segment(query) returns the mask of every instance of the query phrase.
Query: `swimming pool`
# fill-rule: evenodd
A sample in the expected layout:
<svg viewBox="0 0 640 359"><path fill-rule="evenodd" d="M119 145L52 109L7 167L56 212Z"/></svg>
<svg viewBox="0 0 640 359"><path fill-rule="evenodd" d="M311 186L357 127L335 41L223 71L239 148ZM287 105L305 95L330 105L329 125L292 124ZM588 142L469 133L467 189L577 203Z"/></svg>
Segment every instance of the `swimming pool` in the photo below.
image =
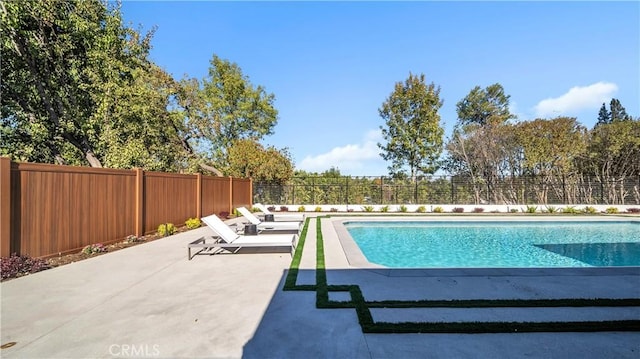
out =
<svg viewBox="0 0 640 359"><path fill-rule="evenodd" d="M570 220L536 221L529 220L523 221L396 221L392 220L376 221L349 220L342 223L369 262L392 268L523 268L640 266L640 221L608 220L574 221Z"/></svg>

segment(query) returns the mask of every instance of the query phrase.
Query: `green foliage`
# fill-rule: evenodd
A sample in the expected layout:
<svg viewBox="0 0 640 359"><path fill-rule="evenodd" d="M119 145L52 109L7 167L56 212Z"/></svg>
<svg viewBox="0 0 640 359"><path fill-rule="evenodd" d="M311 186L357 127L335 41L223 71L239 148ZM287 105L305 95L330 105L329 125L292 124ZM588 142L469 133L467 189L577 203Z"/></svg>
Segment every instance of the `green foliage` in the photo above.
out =
<svg viewBox="0 0 640 359"><path fill-rule="evenodd" d="M382 206L380 209L380 213L381 212L385 213L389 211L390 207L388 205L384 205L386 206Z"/></svg>
<svg viewBox="0 0 640 359"><path fill-rule="evenodd" d="M597 120L596 125L607 124L611 122L611 112L607 110L606 105L607 104L603 103L599 111L598 117Z"/></svg>
<svg viewBox="0 0 640 359"><path fill-rule="evenodd" d="M590 206L586 206L583 210L583 213L590 214L595 214L597 211L595 207Z"/></svg>
<svg viewBox="0 0 640 359"><path fill-rule="evenodd" d="M228 159L227 164L224 168L225 174L236 177L245 178L251 178L256 181L271 183L283 184L290 180L293 175L293 163L290 155L287 149L278 150L273 147L265 148L256 141L249 139L239 139L232 142L228 150Z"/></svg>
<svg viewBox="0 0 640 359"><path fill-rule="evenodd" d="M299 212L304 212L306 211L305 206L299 206L297 210Z"/></svg>
<svg viewBox="0 0 640 359"><path fill-rule="evenodd" d="M405 213L409 210L408 209L405 205L401 205L399 208L399 212L401 212Z"/></svg>
<svg viewBox="0 0 640 359"><path fill-rule="evenodd" d="M503 87L498 82L483 89L478 86L474 87L467 96L456 104L459 126L464 126L472 124L483 126L489 124L500 124L504 123L510 119L517 118L509 111L509 102L510 96L505 94Z"/></svg>
<svg viewBox="0 0 640 359"><path fill-rule="evenodd" d="M619 213L619 211L617 207L607 207L609 208L605 208L607 209L605 210L607 214L615 214Z"/></svg>
<svg viewBox="0 0 640 359"><path fill-rule="evenodd" d="M416 209L417 214L418 213L425 213L426 211L426 207L424 205L422 205L420 206Z"/></svg>
<svg viewBox="0 0 640 359"><path fill-rule="evenodd" d="M610 102L610 121L612 122L623 121L627 121L631 120L631 118L627 113L625 108L623 107L618 99L612 98Z"/></svg>
<svg viewBox="0 0 640 359"><path fill-rule="evenodd" d="M607 183L608 190L604 199L606 203L620 203L624 201L620 197L623 192L623 180L629 177L640 175L640 119L630 121L618 121L602 125L598 125L590 131L588 143L585 154L577 160L581 173L597 175L603 183Z"/></svg>
<svg viewBox="0 0 640 359"><path fill-rule="evenodd" d="M559 208L558 208L554 206L546 206L545 209L546 207L546 212L551 213L555 213L559 211Z"/></svg>
<svg viewBox="0 0 640 359"><path fill-rule="evenodd" d="M91 255L97 253L102 253L107 251L107 247L100 243L96 243L98 244L93 244L86 246L82 249L82 253L87 255Z"/></svg>
<svg viewBox="0 0 640 359"><path fill-rule="evenodd" d="M511 208L510 211L510 213L517 213L518 211L519 210L515 208Z"/></svg>
<svg viewBox="0 0 640 359"><path fill-rule="evenodd" d="M434 208L433 211L435 213L443 213L444 211L443 207L438 206Z"/></svg>
<svg viewBox="0 0 640 359"><path fill-rule="evenodd" d="M372 212L374 211L374 207L370 205L367 205L362 207L363 211L368 212Z"/></svg>
<svg viewBox="0 0 640 359"><path fill-rule="evenodd" d="M3 90L0 153L19 160L100 167L124 168L139 167L155 170L177 169L179 146L174 130L174 119L168 111L169 97L175 92L172 78L148 60L152 32L144 36L132 29L124 26L118 4L94 0L73 0L63 1L47 0L43 1L3 1L2 18L6 30L7 40L2 42L2 68Z"/></svg>
<svg viewBox="0 0 640 359"><path fill-rule="evenodd" d="M564 208L563 208L562 212L565 214L577 214L581 212L573 206L568 206Z"/></svg>
<svg viewBox="0 0 640 359"><path fill-rule="evenodd" d="M194 78L181 80L180 85L181 89L178 95L178 104L182 110L182 114L185 119L185 131L192 144L192 148L202 148L209 152L214 162L224 165L230 158L226 152L236 140L247 139L257 141L268 135L273 134L273 129L277 122L277 111L274 106L275 96L266 92L262 86L254 87L237 64L221 58L214 54L210 62L208 76L200 80Z"/></svg>
<svg viewBox="0 0 640 359"><path fill-rule="evenodd" d="M438 160L443 148L443 138L444 131L441 126L438 112L443 103L439 96L441 89L433 84L426 85L424 73L417 77L410 73L407 80L395 84L394 90L382 105L378 112L385 121L385 126L380 126L385 144L377 144L382 151L381 156L392 163L388 171L393 175L404 173L403 167L408 166L410 178L415 178L419 173L430 174L435 172L438 168Z"/></svg>
<svg viewBox="0 0 640 359"><path fill-rule="evenodd" d="M190 218L186 220L185 224L188 229L195 229L201 227L202 223L200 219L198 218Z"/></svg>
<svg viewBox="0 0 640 359"><path fill-rule="evenodd" d="M525 209L521 209L522 212L525 213L536 213L538 208L539 207L535 206L527 205Z"/></svg>
<svg viewBox="0 0 640 359"><path fill-rule="evenodd" d="M161 224L159 225L157 230L157 234L161 236L167 236L172 235L175 231L176 229L173 223L167 223L165 224Z"/></svg>
<svg viewBox="0 0 640 359"><path fill-rule="evenodd" d="M317 212L322 212L322 207L318 206L316 206L314 211Z"/></svg>

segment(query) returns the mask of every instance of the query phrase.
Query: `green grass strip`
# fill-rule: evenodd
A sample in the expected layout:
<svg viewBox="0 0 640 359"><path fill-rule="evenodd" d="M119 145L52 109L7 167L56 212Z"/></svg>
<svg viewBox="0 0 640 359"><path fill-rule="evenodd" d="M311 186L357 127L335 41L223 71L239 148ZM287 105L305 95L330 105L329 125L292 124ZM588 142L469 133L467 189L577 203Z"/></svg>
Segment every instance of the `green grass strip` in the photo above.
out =
<svg viewBox="0 0 640 359"><path fill-rule="evenodd" d="M316 220L316 308L332 308L329 304L329 298L325 264L324 247L322 238L321 217L317 217Z"/></svg>
<svg viewBox="0 0 640 359"><path fill-rule="evenodd" d="M300 264L306 240L307 233L309 224L311 219L307 218L304 225L299 237L295 252L287 275L283 289L285 291L311 291L315 290L316 285L296 285L299 269Z"/></svg>
<svg viewBox="0 0 640 359"><path fill-rule="evenodd" d="M316 308L355 308L359 323L364 333L516 333L539 332L587 332L610 331L640 331L640 320L551 322L414 322L392 323L374 321L369 308L424 308L447 307L461 308L516 307L586 307L603 306L608 307L631 306L640 306L640 299L605 299L601 298L587 299L530 299L464 300L372 301L366 301L359 285L328 285L327 279L321 222L321 218L328 218L332 216L316 217L316 285L295 285L310 218L306 222L287 277L284 290L297 290L316 291ZM348 292L351 297L351 301L329 301L329 292Z"/></svg>

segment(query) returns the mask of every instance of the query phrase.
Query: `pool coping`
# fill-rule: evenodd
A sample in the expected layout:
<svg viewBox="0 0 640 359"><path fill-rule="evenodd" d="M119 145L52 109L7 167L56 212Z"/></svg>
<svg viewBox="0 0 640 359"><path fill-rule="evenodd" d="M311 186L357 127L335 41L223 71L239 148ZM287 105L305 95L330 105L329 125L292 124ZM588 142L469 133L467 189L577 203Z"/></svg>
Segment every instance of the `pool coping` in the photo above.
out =
<svg viewBox="0 0 640 359"><path fill-rule="evenodd" d="M565 221L586 222L600 221L609 222L635 222L640 223L640 218L623 216L619 217L610 216L602 217L545 216L526 217L494 216L432 216L426 217L385 215L376 215L374 216L333 216L328 218L335 231L349 265L355 268L369 270L378 274L388 276L411 276L415 277L426 276L544 276L552 275L557 276L585 276L636 275L640 274L640 266L610 267L596 267L510 268L391 268L369 262L346 228L343 223L353 221L375 221L379 222L396 221L444 221L493 222L510 221L519 222L528 221L533 222L538 221L561 222Z"/></svg>

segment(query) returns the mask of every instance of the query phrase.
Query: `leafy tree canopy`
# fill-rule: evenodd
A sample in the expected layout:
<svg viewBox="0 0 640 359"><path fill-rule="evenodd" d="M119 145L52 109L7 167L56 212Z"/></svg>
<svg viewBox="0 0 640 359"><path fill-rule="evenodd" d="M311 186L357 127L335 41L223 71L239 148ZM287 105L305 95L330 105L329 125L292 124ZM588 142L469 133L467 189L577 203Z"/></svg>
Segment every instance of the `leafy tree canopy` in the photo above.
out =
<svg viewBox="0 0 640 359"><path fill-rule="evenodd" d="M293 177L293 167L290 155L286 149L279 150L273 147L264 147L256 141L248 139L238 139L233 141L228 150L229 159L228 166L224 169L227 175L238 177L252 178L257 181L283 184Z"/></svg>
<svg viewBox="0 0 640 359"><path fill-rule="evenodd" d="M381 155L385 160L390 161L389 172L393 175L404 173L404 168L408 167L411 178L415 178L419 173L430 174L435 172L438 167L438 160L443 148L443 135L444 131L440 124L440 116L438 112L444 102L439 98L440 88L432 84L426 84L424 74L416 76L410 73L408 78L403 82L396 83L393 91L379 110L379 114L385 121L386 126L381 126L382 135L386 143L377 145L383 151Z"/></svg>
<svg viewBox="0 0 640 359"><path fill-rule="evenodd" d="M466 97L457 103L458 126L464 126L472 124L480 125L495 124L500 124L517 117L509 111L509 102L510 96L505 94L503 87L498 82L483 89L478 86L474 87Z"/></svg>

